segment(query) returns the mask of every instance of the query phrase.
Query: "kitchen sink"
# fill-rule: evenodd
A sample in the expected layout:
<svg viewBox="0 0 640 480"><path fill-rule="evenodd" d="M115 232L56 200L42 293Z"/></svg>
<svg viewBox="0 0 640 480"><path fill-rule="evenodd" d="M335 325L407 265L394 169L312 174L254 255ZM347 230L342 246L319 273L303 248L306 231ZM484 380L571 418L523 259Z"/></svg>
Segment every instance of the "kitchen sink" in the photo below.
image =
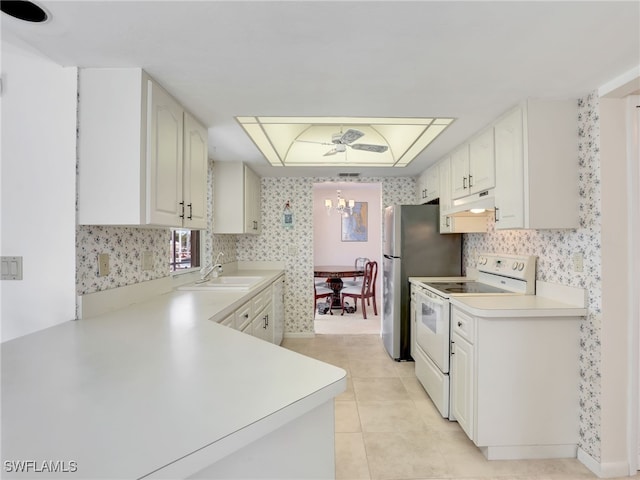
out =
<svg viewBox="0 0 640 480"><path fill-rule="evenodd" d="M222 276L205 281L201 281L179 287L178 290L247 290L251 288L262 279L262 277L256 276Z"/></svg>

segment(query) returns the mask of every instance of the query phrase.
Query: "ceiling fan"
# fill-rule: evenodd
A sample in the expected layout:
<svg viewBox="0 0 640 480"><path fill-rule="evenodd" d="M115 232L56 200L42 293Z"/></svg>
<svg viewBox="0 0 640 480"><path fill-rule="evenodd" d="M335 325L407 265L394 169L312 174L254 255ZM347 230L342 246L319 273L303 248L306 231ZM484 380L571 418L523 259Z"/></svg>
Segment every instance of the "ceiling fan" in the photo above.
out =
<svg viewBox="0 0 640 480"><path fill-rule="evenodd" d="M322 156L330 156L338 153L345 152L347 147L349 147L355 150L359 150L377 153L382 153L388 150L388 146L383 145L379 145L359 143L352 143L366 134L356 129L348 129L347 131L333 134L332 137L331 142L318 142L303 140L295 140L298 141L308 143L314 143L324 145L333 145L333 148L327 152Z"/></svg>

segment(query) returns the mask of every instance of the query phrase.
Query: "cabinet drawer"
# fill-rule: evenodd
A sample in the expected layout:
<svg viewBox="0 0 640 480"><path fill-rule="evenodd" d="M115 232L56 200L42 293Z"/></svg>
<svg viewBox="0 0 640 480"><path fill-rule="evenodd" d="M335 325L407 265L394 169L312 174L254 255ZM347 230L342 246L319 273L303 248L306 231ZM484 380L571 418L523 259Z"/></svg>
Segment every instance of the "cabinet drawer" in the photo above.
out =
<svg viewBox="0 0 640 480"><path fill-rule="evenodd" d="M452 314L452 331L468 341L472 344L474 343L475 321L473 317L462 311L454 307Z"/></svg>
<svg viewBox="0 0 640 480"><path fill-rule="evenodd" d="M272 287L270 286L254 296L251 301L253 305L253 312L260 312L264 308L267 303L271 301L272 293Z"/></svg>
<svg viewBox="0 0 640 480"><path fill-rule="evenodd" d="M235 328L235 317L236 317L235 313L232 313L219 322L220 324L231 328Z"/></svg>
<svg viewBox="0 0 640 480"><path fill-rule="evenodd" d="M252 318L252 300L246 303L235 312L235 329L242 331L251 322Z"/></svg>

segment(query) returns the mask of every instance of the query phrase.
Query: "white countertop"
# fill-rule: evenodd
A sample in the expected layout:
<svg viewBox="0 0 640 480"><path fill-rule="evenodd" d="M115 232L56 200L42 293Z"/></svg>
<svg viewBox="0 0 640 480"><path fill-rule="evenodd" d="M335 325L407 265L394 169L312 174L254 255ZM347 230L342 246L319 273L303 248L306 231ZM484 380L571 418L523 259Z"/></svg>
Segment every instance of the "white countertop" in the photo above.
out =
<svg viewBox="0 0 640 480"><path fill-rule="evenodd" d="M148 301L92 318L68 322L2 344L2 460L73 461L77 463L77 472L66 475L75 478L139 478L176 461L170 471L177 476L189 475L193 457L204 456L211 463L297 416L333 398L346 389L346 371L282 348L215 323L240 305L249 292L206 292L174 291Z"/></svg>
<svg viewBox="0 0 640 480"><path fill-rule="evenodd" d="M587 315L585 291L579 288L536 281L536 295L508 294L510 295L491 294L475 296L471 294L456 296L451 296L449 300L451 304L458 307L475 316L482 317L502 318L511 317L568 317L583 316ZM471 277L410 277L409 282L418 285L431 282L460 281Z"/></svg>
<svg viewBox="0 0 640 480"><path fill-rule="evenodd" d="M587 309L536 295L488 295L486 296L473 296L451 297L449 301L452 305L463 309L474 316L481 317L503 318L508 317L573 317L586 315Z"/></svg>

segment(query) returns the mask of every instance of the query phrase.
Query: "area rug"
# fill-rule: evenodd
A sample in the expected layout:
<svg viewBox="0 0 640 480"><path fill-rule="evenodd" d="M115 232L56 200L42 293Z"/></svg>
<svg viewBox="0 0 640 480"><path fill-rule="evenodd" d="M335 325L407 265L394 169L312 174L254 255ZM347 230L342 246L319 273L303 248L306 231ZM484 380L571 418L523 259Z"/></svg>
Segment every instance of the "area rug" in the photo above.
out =
<svg viewBox="0 0 640 480"><path fill-rule="evenodd" d="M334 315L326 314L319 314L316 312L314 325L316 334L379 334L381 327L381 316L373 314L372 308L368 308L367 313L367 320L363 319L362 313L359 308L356 313L341 315L341 310L334 310Z"/></svg>

